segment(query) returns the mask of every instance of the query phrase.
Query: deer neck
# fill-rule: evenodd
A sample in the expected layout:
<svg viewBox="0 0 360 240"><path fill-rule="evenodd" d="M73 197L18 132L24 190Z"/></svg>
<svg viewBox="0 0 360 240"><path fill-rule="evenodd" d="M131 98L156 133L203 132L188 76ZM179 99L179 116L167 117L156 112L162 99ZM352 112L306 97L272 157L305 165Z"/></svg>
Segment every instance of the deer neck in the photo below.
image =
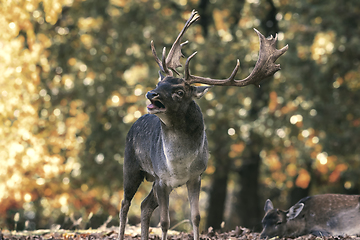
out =
<svg viewBox="0 0 360 240"><path fill-rule="evenodd" d="M168 185L172 187L176 187L186 183L192 175L199 175L205 168L207 159L206 148L207 144L202 115L198 106L194 104L194 108L190 107L189 108L186 114L173 121L171 121L172 125L166 125L165 123L161 123L161 146L165 162L164 166L167 170L168 177L165 177Z"/></svg>
<svg viewBox="0 0 360 240"><path fill-rule="evenodd" d="M187 158L183 156L186 155L191 158L193 154L197 155L199 149L202 149L206 140L206 135L205 135L203 119L202 114L198 105L193 101L186 110L185 113L176 115L172 114L170 116L167 124L162 121L161 125L162 131L161 137L162 139L163 148L167 154L168 159Z"/></svg>
<svg viewBox="0 0 360 240"><path fill-rule="evenodd" d="M170 112L157 116L160 118L161 122L162 129L165 135L171 134L172 135L174 134L184 136L191 135L189 136L195 137L199 134L201 135L204 130L204 126L203 117L199 106L193 101L189 104L188 108L183 111Z"/></svg>

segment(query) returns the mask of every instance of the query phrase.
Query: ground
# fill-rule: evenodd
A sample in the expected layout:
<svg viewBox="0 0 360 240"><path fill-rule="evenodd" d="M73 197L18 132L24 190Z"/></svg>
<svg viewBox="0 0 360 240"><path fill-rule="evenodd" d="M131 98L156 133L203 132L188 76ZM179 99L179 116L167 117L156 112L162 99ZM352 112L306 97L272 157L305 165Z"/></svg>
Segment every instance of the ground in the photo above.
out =
<svg viewBox="0 0 360 240"><path fill-rule="evenodd" d="M41 240L70 239L80 240L84 239L93 240L101 239L106 240L116 240L118 235L116 226L111 228L107 228L91 230L77 230L73 231L65 230L54 230L56 231L48 230L27 231L17 232L12 232L4 230L0 232L0 240L6 239L13 240L28 240L37 239ZM227 239L234 240L239 239L243 240L248 239L259 239L259 233L252 232L248 229L241 227L236 227L236 229L228 232L220 233L216 233L210 228L207 233L202 233L200 237L201 240L210 239L208 240L217 239ZM351 236L339 237L316 237L311 235L307 235L294 239L297 240L349 240L353 239L360 240L360 237ZM192 234L184 233L173 231L169 231L169 235L168 239L176 240L185 239L183 240L192 239ZM129 227L127 229L126 240L136 240L141 238L138 232L138 227ZM149 239L154 240L160 240L161 230L157 228L152 228Z"/></svg>

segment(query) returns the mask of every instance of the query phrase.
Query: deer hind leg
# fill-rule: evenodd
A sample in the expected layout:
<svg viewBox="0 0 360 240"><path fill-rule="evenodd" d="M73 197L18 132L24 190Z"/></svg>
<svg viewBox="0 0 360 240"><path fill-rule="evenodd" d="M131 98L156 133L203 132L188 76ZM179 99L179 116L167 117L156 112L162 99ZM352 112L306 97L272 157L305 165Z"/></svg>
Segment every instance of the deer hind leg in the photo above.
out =
<svg viewBox="0 0 360 240"><path fill-rule="evenodd" d="M124 197L122 201L120 214L119 215L120 220L119 233L118 239L123 240L124 238L125 229L128 211L131 204L131 200L132 200L137 190L144 178L143 174L142 172L137 170L137 172L132 171L130 172L125 173L125 170L124 173Z"/></svg>
<svg viewBox="0 0 360 240"><path fill-rule="evenodd" d="M188 196L190 203L191 217L193 228L194 240L199 240L199 229L200 219L199 202L200 188L201 184L201 180L200 175L198 178L190 180L187 182Z"/></svg>

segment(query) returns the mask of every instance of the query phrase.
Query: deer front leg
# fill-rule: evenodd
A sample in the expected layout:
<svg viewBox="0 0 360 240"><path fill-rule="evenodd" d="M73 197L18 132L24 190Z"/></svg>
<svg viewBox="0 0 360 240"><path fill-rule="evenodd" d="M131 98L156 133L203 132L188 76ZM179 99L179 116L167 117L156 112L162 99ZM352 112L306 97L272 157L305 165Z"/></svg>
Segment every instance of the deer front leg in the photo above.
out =
<svg viewBox="0 0 360 240"><path fill-rule="evenodd" d="M200 221L199 200L199 196L200 192L201 180L200 175L198 178L192 179L187 182L188 196L190 203L191 217L193 228L194 240L199 240L199 227Z"/></svg>
<svg viewBox="0 0 360 240"><path fill-rule="evenodd" d="M155 184L154 185L158 202L160 209L160 223L162 230L162 240L166 240L167 238L167 232L169 228L170 223L169 210L169 195L171 191L171 188L160 182L159 182Z"/></svg>
<svg viewBox="0 0 360 240"><path fill-rule="evenodd" d="M120 221L119 232L118 236L118 240L122 240L124 239L125 227L126 223L127 215L130 205L130 200L123 199L121 206L121 210L119 215Z"/></svg>
<svg viewBox="0 0 360 240"><path fill-rule="evenodd" d="M149 231L150 219L153 212L156 208L158 205L157 199L156 198L154 194L154 190L152 189L151 191L141 204L141 239L144 240L148 240Z"/></svg>

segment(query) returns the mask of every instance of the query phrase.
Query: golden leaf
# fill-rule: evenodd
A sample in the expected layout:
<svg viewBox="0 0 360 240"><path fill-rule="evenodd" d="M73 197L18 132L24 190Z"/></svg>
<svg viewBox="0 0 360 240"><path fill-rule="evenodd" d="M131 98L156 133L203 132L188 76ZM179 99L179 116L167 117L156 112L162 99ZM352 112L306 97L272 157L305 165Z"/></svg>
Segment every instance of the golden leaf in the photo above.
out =
<svg viewBox="0 0 360 240"><path fill-rule="evenodd" d="M307 170L303 169L300 169L299 172L299 174L295 182L296 186L300 187L301 188L306 189L308 186L310 182L311 178L311 177Z"/></svg>

